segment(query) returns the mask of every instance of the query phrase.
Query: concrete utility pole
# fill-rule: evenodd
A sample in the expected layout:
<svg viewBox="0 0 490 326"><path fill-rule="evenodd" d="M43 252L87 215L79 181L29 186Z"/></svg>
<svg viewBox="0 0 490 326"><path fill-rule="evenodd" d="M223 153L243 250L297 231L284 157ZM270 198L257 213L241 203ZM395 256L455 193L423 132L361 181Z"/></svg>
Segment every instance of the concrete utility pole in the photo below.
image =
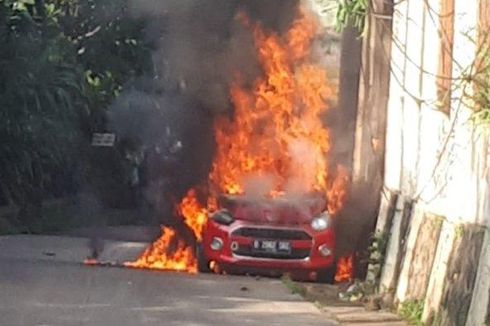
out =
<svg viewBox="0 0 490 326"><path fill-rule="evenodd" d="M360 58L359 85L353 85L354 71L358 65L357 58L358 45L352 41L354 31L347 29L344 34L342 40L343 54L342 59L343 67L340 87L341 95L340 103L341 109L346 111L357 110L357 116L355 120L355 126L349 126L355 135L353 142L352 169L352 191L353 201L358 206L356 215L360 215L358 223L357 250L363 251L369 244L370 238L374 230L379 207L383 183L385 150L385 141L387 117L387 108L390 79L390 62L392 27L393 1L379 0L373 0L369 9L366 23L367 27L364 32ZM358 261L356 273L362 277L366 271L366 266ZM354 90L358 91L358 98L353 94ZM353 61L349 62L350 55L354 57Z"/></svg>
<svg viewBox="0 0 490 326"><path fill-rule="evenodd" d="M373 0L367 22L368 26L362 49L362 60L359 90L358 107L353 165L353 184L369 188L371 193L376 197L371 200L374 210L378 207L380 192L382 188L383 181L385 142L387 107L390 78L390 58L392 34L391 28L392 24L391 17L393 13L393 1L379 0Z"/></svg>
<svg viewBox="0 0 490 326"><path fill-rule="evenodd" d="M362 40L360 36L360 32L350 24L342 31L341 40L340 68L339 79L339 94L338 113L343 126L342 152L340 153L341 159L340 163L350 170L352 169L354 145L356 126L356 119L358 103L359 84L361 68Z"/></svg>

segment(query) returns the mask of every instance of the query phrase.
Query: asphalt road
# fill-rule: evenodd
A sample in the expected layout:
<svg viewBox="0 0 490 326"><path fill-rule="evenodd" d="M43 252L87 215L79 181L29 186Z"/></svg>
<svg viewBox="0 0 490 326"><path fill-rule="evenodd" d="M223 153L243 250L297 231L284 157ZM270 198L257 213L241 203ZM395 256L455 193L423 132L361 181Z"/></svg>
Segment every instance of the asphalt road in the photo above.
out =
<svg viewBox="0 0 490 326"><path fill-rule="evenodd" d="M275 279L212 275L196 275L138 270L109 267L88 267L78 263L80 256L85 254L84 240L80 239L49 237L43 238L21 237L0 237L0 326L64 326L79 325L102 326L177 325L295 325L336 325L311 304L303 301L299 296L291 294L280 281ZM123 248L135 248L129 244Z"/></svg>

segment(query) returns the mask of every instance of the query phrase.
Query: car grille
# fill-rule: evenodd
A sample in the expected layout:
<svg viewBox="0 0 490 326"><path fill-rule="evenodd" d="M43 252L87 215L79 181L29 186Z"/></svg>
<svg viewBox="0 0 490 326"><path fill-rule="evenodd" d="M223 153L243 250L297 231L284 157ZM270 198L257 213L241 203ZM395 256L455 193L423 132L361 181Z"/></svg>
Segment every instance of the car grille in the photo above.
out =
<svg viewBox="0 0 490 326"><path fill-rule="evenodd" d="M262 258L283 259L285 260L304 259L310 256L310 249L292 249L291 253L286 254L282 253L258 252L254 252L250 246L240 245L238 249L233 252L237 255L258 258Z"/></svg>
<svg viewBox="0 0 490 326"><path fill-rule="evenodd" d="M236 236L245 237L251 239L263 239L285 241L293 241L298 240L307 241L311 241L312 237L303 230L287 229L256 228L251 227L243 227L233 231L232 236ZM290 260L307 258L310 254L311 248L292 248L290 252L286 253L280 252L266 252L253 250L251 245L240 244L239 247L232 252L237 255L258 258L266 258Z"/></svg>
<svg viewBox="0 0 490 326"><path fill-rule="evenodd" d="M254 228L244 227L236 230L231 234L234 236L239 236L252 238L259 239L264 239L287 240L312 240L311 236L305 232L301 230L287 229L276 229L258 228Z"/></svg>

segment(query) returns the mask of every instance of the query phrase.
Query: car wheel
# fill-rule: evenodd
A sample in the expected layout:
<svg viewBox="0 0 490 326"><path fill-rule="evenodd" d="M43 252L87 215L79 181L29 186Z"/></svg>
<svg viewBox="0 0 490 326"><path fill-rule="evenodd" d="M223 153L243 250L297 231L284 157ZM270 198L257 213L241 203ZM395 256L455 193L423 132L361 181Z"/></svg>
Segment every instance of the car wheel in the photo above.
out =
<svg viewBox="0 0 490 326"><path fill-rule="evenodd" d="M317 282L322 283L324 283L333 284L335 280L336 269L336 265L334 264L333 266L327 269L318 270L317 273Z"/></svg>
<svg viewBox="0 0 490 326"><path fill-rule="evenodd" d="M210 261L206 258L202 245L202 243L198 243L196 246L196 251L197 267L199 272L202 273L210 273L211 271L209 264L210 266Z"/></svg>

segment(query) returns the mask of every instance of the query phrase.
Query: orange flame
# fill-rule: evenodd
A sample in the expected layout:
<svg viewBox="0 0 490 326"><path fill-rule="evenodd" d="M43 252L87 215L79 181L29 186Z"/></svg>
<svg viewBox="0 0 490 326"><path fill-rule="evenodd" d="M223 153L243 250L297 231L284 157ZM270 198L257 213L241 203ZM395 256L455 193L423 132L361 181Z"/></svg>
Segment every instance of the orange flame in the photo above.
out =
<svg viewBox="0 0 490 326"><path fill-rule="evenodd" d="M337 271L335 277L335 281L339 283L339 282L343 282L350 281L353 279L353 262L354 258L353 255L349 255L351 256L342 257L338 260L337 265Z"/></svg>
<svg viewBox="0 0 490 326"><path fill-rule="evenodd" d="M331 147L329 131L323 126L321 116L328 108L325 100L334 95L334 90L330 86L324 69L310 62L309 57L311 45L317 30L316 25L311 18L302 13L300 18L296 20L288 33L282 37L273 33L266 33L259 24L254 30L255 42L264 77L257 80L252 91L242 88L237 81L231 88L231 94L235 109L233 119L221 118L216 122L215 129L217 152L210 175L210 182L218 192L232 194L246 194L246 179L254 177L266 177L272 179L273 183L267 194L274 195L293 192L300 193L320 191L326 194L328 187L327 183L329 175L327 157Z"/></svg>
<svg viewBox="0 0 490 326"><path fill-rule="evenodd" d="M349 175L347 170L343 166L338 166L336 178L334 179L327 192L328 204L328 211L334 215L342 209L347 197L347 192L349 181Z"/></svg>
<svg viewBox="0 0 490 326"><path fill-rule="evenodd" d="M192 248L176 237L176 231L170 228L164 227L162 229L162 236L149 247L145 251L137 261L133 262L128 262L124 264L127 267L165 270L186 271L190 273L197 273L197 265Z"/></svg>
<svg viewBox="0 0 490 326"><path fill-rule="evenodd" d="M203 238L201 237L203 228L207 220L208 209L202 207L197 198L195 189L191 189L183 199L178 207L178 211L180 215L184 218L184 221L187 225L193 232L195 235L197 240L199 241Z"/></svg>
<svg viewBox="0 0 490 326"><path fill-rule="evenodd" d="M208 212L217 209L216 193L235 194L246 194L250 179L267 179L268 188L262 190L264 196L280 196L291 193L301 194L318 191L328 197L329 210L333 215L340 210L345 199L345 191L348 179L346 171L340 168L336 171L329 171L328 157L331 147L330 133L323 124L322 116L329 108L326 100L335 96L334 87L330 86L324 68L314 63L311 57L312 44L317 34L317 22L302 11L289 30L283 36L264 30L259 23L254 26L252 21L242 12L235 17L246 28L252 29L258 58L264 75L255 81L252 90L241 86L240 75L236 77L230 88L231 99L234 105L234 118L221 117L215 121L214 129L217 148L209 178L211 193L206 208L199 203L195 190L190 190L177 208L185 223L194 233L197 240L201 240L203 227L206 222ZM138 267L196 271L196 263L192 251L176 238L175 231L164 227L162 236L134 263L127 266ZM170 244L176 240L178 244L177 249L169 255L167 250Z"/></svg>

